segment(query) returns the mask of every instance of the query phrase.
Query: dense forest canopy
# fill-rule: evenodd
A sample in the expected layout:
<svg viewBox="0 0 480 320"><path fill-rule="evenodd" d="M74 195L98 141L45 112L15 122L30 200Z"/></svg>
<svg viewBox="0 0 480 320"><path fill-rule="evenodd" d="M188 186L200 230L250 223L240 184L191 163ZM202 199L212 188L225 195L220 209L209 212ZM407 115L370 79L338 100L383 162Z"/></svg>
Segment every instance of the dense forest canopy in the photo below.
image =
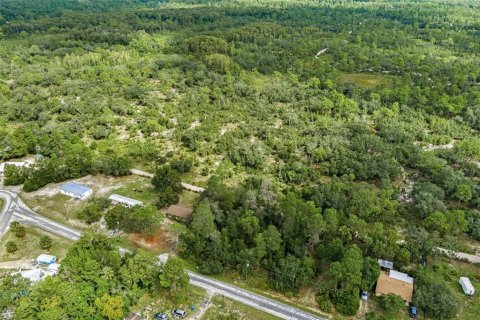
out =
<svg viewBox="0 0 480 320"><path fill-rule="evenodd" d="M372 288L378 275L377 257L392 260L398 268L417 276L419 293L432 295L449 292L416 265L426 257L437 254L437 246L455 248L460 243L480 241L480 5L478 1L414 0L394 1L132 1L46 1L43 7L32 0L0 1L0 158L6 160L40 152L45 158L29 169L8 168L9 184L24 184L25 191L33 191L49 183L95 173L125 176L132 165L158 167L153 186L163 194L158 204L171 204L178 200L179 174L193 176L208 189L199 200L180 243L179 254L197 264L201 272L215 274L233 270L243 275L261 275L273 289L294 294L322 275L317 299L322 310L353 314L358 310L358 293ZM421 294L416 299L431 316L443 313L428 303ZM120 210L111 212L109 219L117 221L125 214ZM444 307L450 317L455 316L456 304Z"/></svg>

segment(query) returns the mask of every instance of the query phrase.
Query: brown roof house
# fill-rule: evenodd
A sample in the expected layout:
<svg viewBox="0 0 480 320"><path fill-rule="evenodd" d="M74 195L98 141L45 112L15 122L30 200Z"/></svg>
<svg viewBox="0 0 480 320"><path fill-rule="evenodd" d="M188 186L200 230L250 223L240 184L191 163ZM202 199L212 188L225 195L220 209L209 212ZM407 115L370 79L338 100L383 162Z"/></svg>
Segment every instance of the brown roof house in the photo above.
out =
<svg viewBox="0 0 480 320"><path fill-rule="evenodd" d="M405 303L411 303L413 296L414 279L406 274L404 273L393 270L390 270L388 273L382 272L378 278L375 293L378 296L385 295L390 293L395 294L399 296L403 299Z"/></svg>
<svg viewBox="0 0 480 320"><path fill-rule="evenodd" d="M191 215L194 209L177 205L172 205L166 209L165 212L168 216L179 219L185 219Z"/></svg>

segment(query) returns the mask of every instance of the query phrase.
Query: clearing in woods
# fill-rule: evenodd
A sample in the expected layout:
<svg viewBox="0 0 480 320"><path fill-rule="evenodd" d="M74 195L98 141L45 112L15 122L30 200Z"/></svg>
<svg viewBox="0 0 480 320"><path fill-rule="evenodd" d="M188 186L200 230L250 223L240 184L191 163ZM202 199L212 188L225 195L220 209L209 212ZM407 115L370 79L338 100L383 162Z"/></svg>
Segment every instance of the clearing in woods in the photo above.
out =
<svg viewBox="0 0 480 320"><path fill-rule="evenodd" d="M379 85L386 84L392 82L391 76L387 76L378 74L368 73L345 73L341 75L341 79L346 82L352 82L361 87L366 88L370 88L375 87Z"/></svg>

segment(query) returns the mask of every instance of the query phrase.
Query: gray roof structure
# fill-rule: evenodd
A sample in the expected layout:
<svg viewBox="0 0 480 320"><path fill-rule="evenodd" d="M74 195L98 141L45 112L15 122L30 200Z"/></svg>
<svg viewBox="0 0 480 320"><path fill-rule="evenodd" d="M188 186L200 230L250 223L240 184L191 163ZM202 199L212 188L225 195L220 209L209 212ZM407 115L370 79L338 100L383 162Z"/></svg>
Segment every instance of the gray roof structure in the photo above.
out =
<svg viewBox="0 0 480 320"><path fill-rule="evenodd" d="M61 190L80 196L84 195L87 192L91 190L91 188L85 186L74 182L68 182L60 187Z"/></svg>
<svg viewBox="0 0 480 320"><path fill-rule="evenodd" d="M112 194L109 198L109 200L114 201L120 203L126 204L131 206L135 206L137 205L142 206L143 204L143 202L138 200L133 199L116 194Z"/></svg>
<svg viewBox="0 0 480 320"><path fill-rule="evenodd" d="M393 269L393 262L381 259L378 259L378 263L381 268L390 269L390 270Z"/></svg>
<svg viewBox="0 0 480 320"><path fill-rule="evenodd" d="M413 278L404 273L393 270L390 270L389 277L405 282L412 284L413 284L414 280Z"/></svg>

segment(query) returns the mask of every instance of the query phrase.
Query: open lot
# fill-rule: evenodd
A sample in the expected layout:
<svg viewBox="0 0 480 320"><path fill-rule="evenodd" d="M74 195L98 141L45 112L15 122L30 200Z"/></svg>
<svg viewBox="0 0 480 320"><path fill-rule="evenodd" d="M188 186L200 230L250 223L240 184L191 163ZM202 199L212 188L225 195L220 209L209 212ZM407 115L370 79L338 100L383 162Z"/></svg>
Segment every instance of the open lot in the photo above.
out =
<svg viewBox="0 0 480 320"><path fill-rule="evenodd" d="M22 239L16 238L12 232L8 231L0 240L0 262L11 261L25 259L35 259L39 254L44 253L55 255L60 259L64 257L73 242L61 237L56 236L39 229L31 227L26 227L26 236ZM44 235L48 235L52 240L52 247L49 249L42 249L39 244L40 238ZM13 241L17 244L18 250L13 253L6 253L5 244L9 241Z"/></svg>
<svg viewBox="0 0 480 320"><path fill-rule="evenodd" d="M88 200L80 201L59 193L58 188L61 184L51 184L37 191L29 193L23 193L22 198L27 205L33 210L46 217L69 226L79 229L87 228L88 226L76 219L76 215L83 207L87 205ZM150 180L142 177L132 175L123 177L109 177L101 175L95 176L87 176L74 181L93 188L93 197L108 197L110 194L115 193L143 201L146 204L153 204L155 200L155 194L150 185Z"/></svg>
<svg viewBox="0 0 480 320"><path fill-rule="evenodd" d="M155 235L149 236L138 234L127 234L122 236L124 242L128 242L133 248L138 247L157 253L166 253L170 252L174 250L177 243L179 234L181 233L184 228L184 226L178 223L167 218L165 218L161 226L157 231Z"/></svg>
<svg viewBox="0 0 480 320"><path fill-rule="evenodd" d="M392 82L391 76L381 75L382 74L364 73L344 73L341 77L342 80L346 82L352 82L361 87L367 88L371 88L383 84L387 84Z"/></svg>

